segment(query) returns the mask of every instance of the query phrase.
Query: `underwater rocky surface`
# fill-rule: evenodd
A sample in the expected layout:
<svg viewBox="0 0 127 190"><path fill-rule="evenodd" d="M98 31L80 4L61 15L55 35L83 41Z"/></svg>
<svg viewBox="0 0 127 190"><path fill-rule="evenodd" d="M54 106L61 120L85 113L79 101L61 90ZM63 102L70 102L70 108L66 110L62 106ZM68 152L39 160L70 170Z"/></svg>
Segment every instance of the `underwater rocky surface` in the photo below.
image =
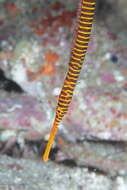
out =
<svg viewBox="0 0 127 190"><path fill-rule="evenodd" d="M127 111L126 107L127 103L127 43L126 36L127 32L126 27L126 1L117 1L114 7L114 0L103 2L98 0L96 19L93 29L92 35L87 54L68 114L61 123L58 135L54 144L53 154L51 156L52 162L47 165L42 164L42 179L48 167L47 178L52 179L48 186L48 180L40 187L35 185L35 189L56 189L63 188L60 186L56 187L58 180L66 180L66 176L62 176L63 170L67 173L70 171L69 179L73 181L71 188L71 184L63 186L66 189L84 189L85 184L88 190L103 188L103 179L107 184L106 189L126 189L127 183L126 177L127 169L126 151L127 131ZM46 1L42 0L20 1L21 0L10 1L2 0L0 3L0 98L0 149L1 153L18 157L35 158L42 153L54 118L58 98L68 66L68 62L75 24L77 1L68 0L67 2L59 1ZM14 184L11 177L14 171L10 169L10 176L4 181L8 168L4 174L0 173L3 184ZM88 183L88 188L83 179L90 175L90 180L96 180L93 186ZM92 175L87 170L82 177L81 173L85 170L81 168L92 168ZM1 162L14 162L16 161L1 158ZM73 171L66 166L66 164L76 166ZM52 178L54 168L59 172ZM114 182L109 176L117 176ZM22 184L19 179L15 184ZM100 187L96 187L100 179ZM38 175L36 171L37 179L41 180ZM57 180L51 188L53 184L52 180ZM99 176L95 173L99 170ZM29 172L26 178L30 178ZM75 178L72 173L76 173ZM26 160L23 164L30 161ZM13 188L19 188L19 185ZM36 170L36 166L32 167ZM61 178L57 177L61 174ZM34 163L34 160L30 162Z"/></svg>

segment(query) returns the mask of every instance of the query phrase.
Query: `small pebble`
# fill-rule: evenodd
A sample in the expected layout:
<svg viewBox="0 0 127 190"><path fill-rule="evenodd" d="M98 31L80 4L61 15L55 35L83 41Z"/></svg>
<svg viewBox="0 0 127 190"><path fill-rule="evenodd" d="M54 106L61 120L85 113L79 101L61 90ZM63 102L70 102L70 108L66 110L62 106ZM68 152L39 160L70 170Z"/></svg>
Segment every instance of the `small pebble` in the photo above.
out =
<svg viewBox="0 0 127 190"><path fill-rule="evenodd" d="M53 93L54 96L58 96L60 92L61 89L59 88L54 88Z"/></svg>
<svg viewBox="0 0 127 190"><path fill-rule="evenodd" d="M109 60L111 56L111 54L109 52L107 53L103 56L103 60Z"/></svg>
<svg viewBox="0 0 127 190"><path fill-rule="evenodd" d="M124 78L119 71L114 71L114 76L117 81L120 82L124 81Z"/></svg>

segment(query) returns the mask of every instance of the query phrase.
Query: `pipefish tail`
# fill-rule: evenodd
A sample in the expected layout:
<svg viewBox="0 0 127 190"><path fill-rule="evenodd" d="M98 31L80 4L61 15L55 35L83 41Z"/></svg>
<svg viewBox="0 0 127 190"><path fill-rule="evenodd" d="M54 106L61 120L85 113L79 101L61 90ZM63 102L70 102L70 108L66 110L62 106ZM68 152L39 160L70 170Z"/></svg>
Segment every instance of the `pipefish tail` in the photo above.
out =
<svg viewBox="0 0 127 190"><path fill-rule="evenodd" d="M43 156L43 159L45 162L49 160L48 159L52 144L54 139L57 132L58 126L60 122L66 113L67 113L69 105L72 99L75 86L78 79L87 50L88 46L88 43L90 39L91 32L94 14L95 14L96 0L80 0L78 12L77 17L77 23L75 31L75 34L72 47L71 52L68 71L60 94L59 97L58 104L56 110L56 114L53 126L52 127L49 139Z"/></svg>

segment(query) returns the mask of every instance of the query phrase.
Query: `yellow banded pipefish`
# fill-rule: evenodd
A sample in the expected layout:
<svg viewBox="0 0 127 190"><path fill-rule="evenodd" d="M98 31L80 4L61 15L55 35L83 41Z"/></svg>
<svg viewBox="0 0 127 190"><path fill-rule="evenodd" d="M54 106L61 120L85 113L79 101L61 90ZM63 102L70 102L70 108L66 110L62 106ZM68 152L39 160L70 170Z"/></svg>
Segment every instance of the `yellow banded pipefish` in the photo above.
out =
<svg viewBox="0 0 127 190"><path fill-rule="evenodd" d="M71 51L71 52L68 71L66 77L64 81L63 87L59 96L58 104L56 110L56 114L54 122L51 130L49 139L43 156L43 159L45 162L49 160L48 159L52 144L54 139L57 132L58 126L60 122L66 113L67 113L69 105L72 99L74 90L75 87L79 76L86 53L87 52L88 44L90 38L93 20L93 19L95 12L96 0L80 0L78 12L77 17L77 23L75 31L75 34Z"/></svg>

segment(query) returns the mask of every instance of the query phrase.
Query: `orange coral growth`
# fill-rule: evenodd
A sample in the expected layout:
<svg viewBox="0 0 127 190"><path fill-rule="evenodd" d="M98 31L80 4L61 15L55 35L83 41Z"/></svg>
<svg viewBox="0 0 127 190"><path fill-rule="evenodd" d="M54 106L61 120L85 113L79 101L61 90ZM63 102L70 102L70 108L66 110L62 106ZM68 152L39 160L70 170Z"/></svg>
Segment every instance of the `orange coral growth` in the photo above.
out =
<svg viewBox="0 0 127 190"><path fill-rule="evenodd" d="M45 34L47 30L43 28L39 27L41 28L36 28L32 31L37 35L40 36L44 34L44 32Z"/></svg>
<svg viewBox="0 0 127 190"><path fill-rule="evenodd" d="M41 67L38 73L39 74L51 75L54 74L55 70L54 66L50 63L51 64L47 64Z"/></svg>
<svg viewBox="0 0 127 190"><path fill-rule="evenodd" d="M59 15L56 17L57 23L58 26L56 27L65 26L71 27L73 23L73 22L72 18L76 16L75 11L72 11L64 10L61 15Z"/></svg>
<svg viewBox="0 0 127 190"><path fill-rule="evenodd" d="M47 51L49 52L45 53L44 58L45 56L45 61L46 63L40 67L38 71L35 73L29 69L27 70L27 74L30 81L34 81L38 79L41 75L52 75L54 74L56 70L55 69L55 64L59 59L59 55L56 53L52 51Z"/></svg>
<svg viewBox="0 0 127 190"><path fill-rule="evenodd" d="M32 75L33 73L34 72L30 69L27 69L27 73L28 75Z"/></svg>
<svg viewBox="0 0 127 190"><path fill-rule="evenodd" d="M10 2L6 2L4 3L5 9L6 7L11 14L16 14L21 11L19 7L18 9L15 4Z"/></svg>
<svg viewBox="0 0 127 190"><path fill-rule="evenodd" d="M65 140L61 137L60 136L57 140L58 145L64 146L66 144Z"/></svg>
<svg viewBox="0 0 127 190"><path fill-rule="evenodd" d="M59 55L57 53L50 51L48 52L44 55L45 57L46 64L40 68L40 71L39 69L38 74L40 74L51 75L55 73L55 64L58 60L59 59Z"/></svg>
<svg viewBox="0 0 127 190"><path fill-rule="evenodd" d="M44 56L45 56L45 61L49 64L50 63L55 64L56 62L57 60L58 62L59 57L60 56L56 53L52 51L48 51Z"/></svg>
<svg viewBox="0 0 127 190"><path fill-rule="evenodd" d="M48 37L53 37L57 35L57 31L58 32L60 27L66 27L66 25L70 29L73 24L73 19L76 15L76 11L74 11L66 10L63 4L56 2L57 3L53 4L51 8L47 10L44 16L37 21L36 22L35 24L29 25L33 28L33 32L38 35L48 34ZM56 11L56 15L52 14L53 11Z"/></svg>
<svg viewBox="0 0 127 190"><path fill-rule="evenodd" d="M34 13L38 11L38 9L39 8L35 7L33 8L32 9L32 13Z"/></svg>
<svg viewBox="0 0 127 190"><path fill-rule="evenodd" d="M63 4L59 2L55 2L52 6L51 9L56 10L63 8L64 8L64 5Z"/></svg>
<svg viewBox="0 0 127 190"><path fill-rule="evenodd" d="M125 82L124 85L125 88L127 88L127 82Z"/></svg>

